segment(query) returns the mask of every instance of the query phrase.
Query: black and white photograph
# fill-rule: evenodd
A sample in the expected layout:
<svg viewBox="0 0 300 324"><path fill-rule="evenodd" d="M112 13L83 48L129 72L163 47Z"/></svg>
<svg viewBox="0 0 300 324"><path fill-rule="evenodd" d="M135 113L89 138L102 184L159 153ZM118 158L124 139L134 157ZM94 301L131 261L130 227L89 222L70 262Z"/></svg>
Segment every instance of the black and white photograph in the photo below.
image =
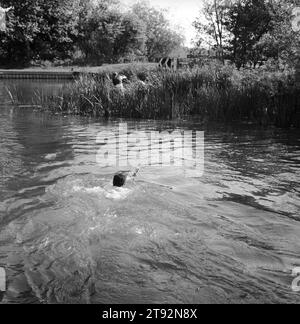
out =
<svg viewBox="0 0 300 324"><path fill-rule="evenodd" d="M80 304L97 305L97 320L124 320L131 323L140 320L200 320L200 306L211 304L300 304L300 0L0 0L0 306L15 304Z"/></svg>

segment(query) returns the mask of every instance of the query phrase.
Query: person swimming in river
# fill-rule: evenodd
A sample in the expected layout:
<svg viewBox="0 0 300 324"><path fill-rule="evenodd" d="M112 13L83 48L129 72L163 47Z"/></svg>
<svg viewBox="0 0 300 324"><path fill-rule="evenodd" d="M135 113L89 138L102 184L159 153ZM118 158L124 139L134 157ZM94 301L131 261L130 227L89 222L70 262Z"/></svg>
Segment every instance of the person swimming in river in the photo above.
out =
<svg viewBox="0 0 300 324"><path fill-rule="evenodd" d="M139 168L137 168L133 171L121 171L115 174L113 180L113 186L116 187L123 187L126 183L127 178L131 178L132 179L136 177L139 171Z"/></svg>

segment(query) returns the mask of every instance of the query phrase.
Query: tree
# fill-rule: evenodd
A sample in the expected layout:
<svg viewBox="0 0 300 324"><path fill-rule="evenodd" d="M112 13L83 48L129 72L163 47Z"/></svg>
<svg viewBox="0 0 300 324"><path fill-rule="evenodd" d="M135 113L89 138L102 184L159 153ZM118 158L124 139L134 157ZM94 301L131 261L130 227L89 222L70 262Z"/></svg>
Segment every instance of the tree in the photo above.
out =
<svg viewBox="0 0 300 324"><path fill-rule="evenodd" d="M136 4L132 10L125 13L118 10L115 5L119 0L5 0L1 3L4 8L11 6L15 7L7 15L7 30L0 33L0 64L5 65L22 66L27 65L32 61L46 60L51 61L57 59L62 60L73 57L75 50L80 49L87 61L99 64L104 63L113 63L121 61L127 57L146 56L150 61L162 56L166 56L175 48L180 46L183 42L183 36L171 29L163 11L157 10L145 4Z"/></svg>
<svg viewBox="0 0 300 324"><path fill-rule="evenodd" d="M76 1L68 0L7 0L2 2L3 7L13 6L13 10L8 13L7 32L1 32L1 41L0 62L6 64L11 63L15 65L21 65L26 64L33 59L45 59L64 58L71 55L72 47L72 38L76 36L77 32L77 14L74 10Z"/></svg>
<svg viewBox="0 0 300 324"><path fill-rule="evenodd" d="M219 50L219 56L222 61L224 61L224 46L227 42L228 34L225 27L225 19L229 9L232 5L232 1L226 0L205 0L204 3L201 17L196 19L193 24L194 28L197 30L198 36L198 41L196 45L200 47L202 43L207 43L210 47L214 49Z"/></svg>
<svg viewBox="0 0 300 324"><path fill-rule="evenodd" d="M144 24L145 36L145 49L144 51L149 61L154 61L164 56L168 56L172 51L178 47L182 46L184 38L181 34L171 29L169 22L165 16L165 11L154 8L145 2L138 2L132 7L132 11L140 20Z"/></svg>
<svg viewBox="0 0 300 324"><path fill-rule="evenodd" d="M263 0L240 0L232 5L226 17L224 24L229 32L231 33L232 37L229 42L228 50L231 54L231 58L238 68L250 64L254 67L264 59L262 46L260 46L260 42L267 33L272 30L272 19L270 12L269 3Z"/></svg>
<svg viewBox="0 0 300 324"><path fill-rule="evenodd" d="M121 21L121 27L120 32L115 39L113 55L117 61L124 59L130 55L130 56L134 58L141 55L145 48L145 44L144 27L142 23L137 16L131 13L127 13L122 16Z"/></svg>
<svg viewBox="0 0 300 324"><path fill-rule="evenodd" d="M292 16L292 10L296 7L297 0L288 0L284 1L278 0L206 0L203 9L202 14L193 24L198 32L198 40L197 44L199 48L201 44L206 42L213 48L220 48L223 55L233 61L238 68L245 66L250 66L255 67L267 61L272 61L273 66L280 66L284 65L295 66L299 56L300 41L299 32L293 31L291 24Z"/></svg>
<svg viewBox="0 0 300 324"><path fill-rule="evenodd" d="M269 4L269 9L272 23L272 27L261 39L257 44L262 50L264 56L264 60L272 59L272 60L280 65L295 66L298 59L299 59L300 37L300 33L293 30L291 25L293 9L296 7L294 0L287 0L283 1L273 0Z"/></svg>
<svg viewBox="0 0 300 324"><path fill-rule="evenodd" d="M96 64L109 63L114 63L118 62L129 53L141 51L143 47L143 29L139 20L134 14L125 13L125 14L109 6L109 2L101 2L91 8L86 10L86 13L80 24L80 37L77 44L89 62Z"/></svg>

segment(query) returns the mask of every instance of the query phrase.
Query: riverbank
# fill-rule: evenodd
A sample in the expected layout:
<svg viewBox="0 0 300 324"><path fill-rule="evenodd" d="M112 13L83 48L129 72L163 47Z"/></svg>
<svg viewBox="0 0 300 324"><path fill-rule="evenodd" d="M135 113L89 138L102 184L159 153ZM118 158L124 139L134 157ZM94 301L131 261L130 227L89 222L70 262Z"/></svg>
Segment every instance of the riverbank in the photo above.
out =
<svg viewBox="0 0 300 324"><path fill-rule="evenodd" d="M76 81L63 87L59 95L51 96L36 93L32 103L45 109L56 113L60 112L64 114L100 117L114 117L156 119L166 119L183 118L187 116L196 116L206 121L231 121L252 122L264 125L274 125L280 127L300 127L300 116L297 108L300 104L299 91L296 83L294 71L274 72L261 69L251 70L237 70L233 67L213 64L191 69L184 69L176 71L164 71L158 70L156 65L139 64L129 64L109 65L100 67L84 68L91 73L82 73ZM126 75L128 80L121 89L114 86L111 79L112 72L120 72ZM14 104L18 103L18 93L11 93L11 97Z"/></svg>
<svg viewBox="0 0 300 324"><path fill-rule="evenodd" d="M127 76L128 80L123 90L115 88L104 70L96 76L84 76L71 85L66 86L58 98L43 98L42 102L35 103L47 109L68 114L102 117L114 117L164 119L181 118L185 116L198 116L204 120L215 121L248 121L266 125L275 125L281 127L300 127L300 117L297 108L300 104L299 89L297 88L293 71L277 72L270 72L262 70L238 70L229 66L209 65L191 70L167 71L151 70L142 65L141 66L120 67L120 71ZM111 66L107 67L112 71Z"/></svg>

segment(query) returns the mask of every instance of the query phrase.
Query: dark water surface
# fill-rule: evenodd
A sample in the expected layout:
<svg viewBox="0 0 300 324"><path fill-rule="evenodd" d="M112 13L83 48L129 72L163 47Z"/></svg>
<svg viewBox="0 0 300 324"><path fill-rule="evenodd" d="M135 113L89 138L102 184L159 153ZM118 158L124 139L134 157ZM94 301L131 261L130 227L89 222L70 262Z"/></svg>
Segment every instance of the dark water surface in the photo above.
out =
<svg viewBox="0 0 300 324"><path fill-rule="evenodd" d="M300 264L300 133L296 130L262 129L249 126L203 126L196 122L175 123L146 121L127 121L128 130L138 135L149 131L194 130L205 131L205 171L202 177L187 177L185 167L142 167L137 177L120 190L111 187L111 179L117 167L102 167L95 161L100 145L96 140L99 133L107 135L119 125L117 121L102 121L84 118L56 116L26 108L11 107L4 83L0 83L0 134L0 267L7 269L7 291L0 296L3 303L178 303L251 303L300 303L300 294L292 291L292 270ZM46 91L57 91L60 85L23 82L12 84L24 92L24 104L32 95L29 89L41 87Z"/></svg>

